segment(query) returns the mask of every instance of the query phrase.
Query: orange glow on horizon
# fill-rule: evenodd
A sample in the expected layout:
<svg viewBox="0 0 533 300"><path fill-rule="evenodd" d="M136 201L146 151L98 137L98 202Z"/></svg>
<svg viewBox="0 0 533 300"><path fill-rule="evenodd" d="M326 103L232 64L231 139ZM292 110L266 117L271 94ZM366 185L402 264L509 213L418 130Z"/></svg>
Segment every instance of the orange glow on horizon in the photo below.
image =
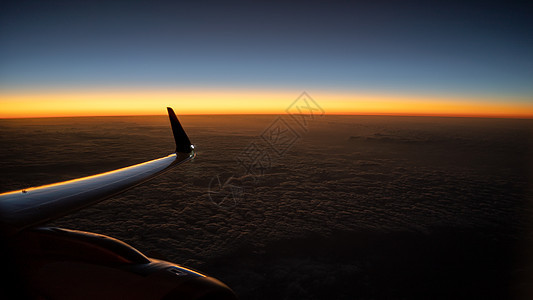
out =
<svg viewBox="0 0 533 300"><path fill-rule="evenodd" d="M71 116L108 116L131 115L162 115L166 113L165 106L173 107L178 115L193 114L283 114L288 106L299 96L299 92L278 91L152 91L146 90L125 92L116 90L112 91L85 92L79 91L55 92L0 92L0 118L64 117ZM466 117L488 117L533 118L533 103L519 99L508 99L448 96L400 95L369 93L343 93L313 92L309 95L325 110L326 114L361 115L461 116Z"/></svg>
<svg viewBox="0 0 533 300"><path fill-rule="evenodd" d="M327 113L332 114L344 114L344 108L349 107L356 112L347 114L372 115L393 115L416 116L474 117L518 118L533 118L533 102L525 102L523 98L517 99L505 99L473 97L445 96L398 95L356 94L358 95L338 95L330 99L334 100L329 103Z"/></svg>

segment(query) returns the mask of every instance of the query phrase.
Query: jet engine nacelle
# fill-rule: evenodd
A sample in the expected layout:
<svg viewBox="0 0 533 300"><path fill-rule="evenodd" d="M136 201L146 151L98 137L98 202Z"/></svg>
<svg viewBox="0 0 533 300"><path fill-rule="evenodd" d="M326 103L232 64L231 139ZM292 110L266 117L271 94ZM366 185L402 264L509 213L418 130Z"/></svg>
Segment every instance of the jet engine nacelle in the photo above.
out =
<svg viewBox="0 0 533 300"><path fill-rule="evenodd" d="M29 294L38 298L53 299L237 299L231 289L216 279L187 268L161 260L149 258L134 248L123 242L107 236L93 233L58 228L42 227L22 231L10 240L15 249L22 250L15 254L20 270L30 289Z"/></svg>

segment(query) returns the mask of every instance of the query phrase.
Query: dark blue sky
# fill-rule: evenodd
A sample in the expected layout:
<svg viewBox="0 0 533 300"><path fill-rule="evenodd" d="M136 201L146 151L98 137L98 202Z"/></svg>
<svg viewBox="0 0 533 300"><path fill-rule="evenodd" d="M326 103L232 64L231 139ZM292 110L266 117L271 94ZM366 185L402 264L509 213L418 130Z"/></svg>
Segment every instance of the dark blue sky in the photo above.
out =
<svg viewBox="0 0 533 300"><path fill-rule="evenodd" d="M12 1L3 4L0 22L0 89L7 90L13 89L132 86L174 88L188 87L265 88L269 89L350 91L354 90L426 92L440 94L499 95L516 95L533 99L533 6L524 2L477 3L451 2L373 1L369 3L353 3L345 1L308 1L273 4L269 2L239 3L216 3L197 1L187 3L127 1Z"/></svg>

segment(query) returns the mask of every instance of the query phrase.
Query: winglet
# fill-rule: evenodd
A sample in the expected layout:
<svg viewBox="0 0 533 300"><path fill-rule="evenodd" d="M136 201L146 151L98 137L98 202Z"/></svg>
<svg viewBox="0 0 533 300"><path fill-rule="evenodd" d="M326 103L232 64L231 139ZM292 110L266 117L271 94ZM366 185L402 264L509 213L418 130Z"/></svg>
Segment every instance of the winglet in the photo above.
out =
<svg viewBox="0 0 533 300"><path fill-rule="evenodd" d="M184 153L188 154L193 152L194 147L191 143L187 135L181 125L177 117L172 108L168 107L167 108L171 125L176 145L176 153Z"/></svg>

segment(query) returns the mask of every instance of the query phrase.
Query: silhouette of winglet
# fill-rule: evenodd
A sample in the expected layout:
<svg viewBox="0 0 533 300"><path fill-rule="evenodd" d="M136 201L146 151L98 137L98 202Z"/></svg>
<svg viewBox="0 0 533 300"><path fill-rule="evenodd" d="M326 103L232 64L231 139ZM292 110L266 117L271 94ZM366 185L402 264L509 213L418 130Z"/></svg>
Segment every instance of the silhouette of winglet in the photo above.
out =
<svg viewBox="0 0 533 300"><path fill-rule="evenodd" d="M168 107L167 108L171 125L175 141L176 147L176 153L184 153L189 154L194 151L194 147L191 143L172 108Z"/></svg>

